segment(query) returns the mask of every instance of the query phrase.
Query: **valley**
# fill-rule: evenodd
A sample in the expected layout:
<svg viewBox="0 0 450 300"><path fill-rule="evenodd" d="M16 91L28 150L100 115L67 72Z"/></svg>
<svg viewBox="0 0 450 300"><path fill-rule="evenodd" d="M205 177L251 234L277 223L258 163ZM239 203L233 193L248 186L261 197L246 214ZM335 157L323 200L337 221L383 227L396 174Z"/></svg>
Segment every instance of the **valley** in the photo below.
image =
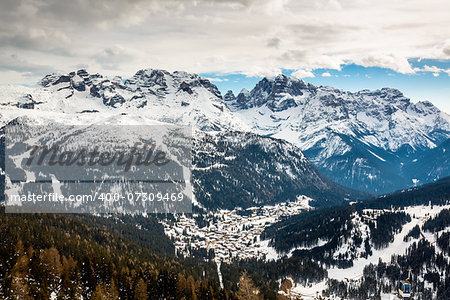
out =
<svg viewBox="0 0 450 300"><path fill-rule="evenodd" d="M303 211L311 209L309 205L309 198L305 196L299 196L297 201L277 204L273 206L252 207L245 210L238 208L231 210L220 210L216 212L211 212L200 217L202 222L205 226L199 227L195 219L184 215L174 217L176 221L164 222L165 233L169 237L174 239L175 251L176 255L183 255L190 256L189 249L206 249L206 251L213 250L214 254L214 260L221 262L230 263L235 259L245 259L252 258L268 260L277 258L276 251L261 240L261 234L265 228L277 222L283 218L301 213Z"/></svg>

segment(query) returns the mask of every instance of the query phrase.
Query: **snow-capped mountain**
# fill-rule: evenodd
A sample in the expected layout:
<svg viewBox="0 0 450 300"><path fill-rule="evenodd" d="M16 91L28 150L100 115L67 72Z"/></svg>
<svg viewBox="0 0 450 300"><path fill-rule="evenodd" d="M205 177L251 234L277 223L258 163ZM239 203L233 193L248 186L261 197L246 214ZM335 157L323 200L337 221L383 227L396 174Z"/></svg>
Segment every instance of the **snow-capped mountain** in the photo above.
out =
<svg viewBox="0 0 450 300"><path fill-rule="evenodd" d="M387 88L374 91L364 90L354 93L323 86L317 87L300 80L282 75L272 78L264 78L249 92L244 90L236 97L231 93L227 93L225 99L231 110L252 127L253 131L259 134L272 136L286 140L300 147L311 161L325 174L334 180L344 185L376 193L388 192L428 180L406 172L404 166L416 159L425 150L434 148L445 142L450 136L450 117L427 101L413 103L398 90ZM449 168L441 172L443 176L449 175Z"/></svg>
<svg viewBox="0 0 450 300"><path fill-rule="evenodd" d="M2 113L6 119L9 112L16 115L18 111L10 112L10 107L33 108L41 112L72 114L77 113L96 113L115 114L122 113L167 123L189 125L204 131L217 130L248 130L248 126L231 113L224 103L220 94L215 85L197 75L184 72L175 72L171 73L161 70L146 69L138 71L132 78L125 80L119 77L110 79L98 74L89 74L84 70L80 70L66 74L52 74L45 76L36 87L5 87L0 92L0 101L3 106Z"/></svg>
<svg viewBox="0 0 450 300"><path fill-rule="evenodd" d="M191 166L192 139L190 127L162 126L158 122L152 121L138 125L127 125L127 115L116 116L115 122L93 124L85 117L84 124L68 115L63 121L34 115L17 117L1 130L6 133L0 147L5 150L4 160L0 165L5 172L9 211L32 212L40 211L49 212L99 213L104 212L126 213L161 212L190 212L192 205L191 179L189 170ZM109 193L119 193L126 196L132 191L145 191L149 193L177 193L180 197L178 201L130 201L131 198L117 198L114 204L96 196L82 205L73 201L49 203L45 201L38 202L17 201L16 195L29 195L38 192L48 194L53 193L66 196L83 194L92 195L103 195ZM135 153L140 153L142 160L131 165L133 158L132 147ZM53 159L48 157L46 150L36 150L36 146L51 150ZM164 156L164 163L155 163L159 154ZM131 162L129 168L125 167L127 161ZM144 145L153 149L147 151ZM157 183L145 184L151 180Z"/></svg>
<svg viewBox="0 0 450 300"><path fill-rule="evenodd" d="M350 200L370 196L338 185L321 174L303 154L299 148L285 141L250 133L250 127L229 110L216 87L198 75L181 72L170 73L162 70L142 70L126 81L118 77L109 79L97 74L88 74L84 69L64 75L52 74L44 77L37 87L10 87L2 90L1 101L1 121L3 125L11 122L24 124L26 126L44 126L56 128L57 124L72 125L144 125L167 124L190 125L194 128L193 159L194 165L192 181L196 200L205 208L233 208L237 206L245 207L295 200L302 194L315 199L310 204L315 206L339 204ZM51 132L61 132L56 129ZM59 134L64 136L65 132Z"/></svg>
<svg viewBox="0 0 450 300"><path fill-rule="evenodd" d="M192 182L195 202L201 207L213 209L258 206L296 200L301 194L312 198L310 206L327 206L347 203L351 200L366 198L371 195L340 186L321 174L309 161L297 147L285 141L246 132L228 131L212 133L197 131L193 137L192 160L193 164L192 177L183 178ZM32 114L15 118L9 124L18 125L32 136L29 141L34 143L39 139L48 144L63 142L66 148L73 144L80 145L99 145L103 148L111 149L115 145L120 144L133 145L145 135L145 125L160 125L164 123L142 118L138 120L140 126L126 126L137 124L136 119L129 115L109 115L98 113L93 124L91 112L77 115L61 114L56 113L49 116ZM34 178L46 178L42 171L30 169L24 173L24 182L33 181ZM109 170L103 177L104 169L89 169L90 176L108 179L114 170ZM72 179L65 168L51 172L60 181ZM128 211L137 210L133 207L114 207L114 210ZM62 183L57 187L64 186L64 190L71 191L71 186ZM124 194L131 187L127 184L121 189ZM104 190L107 186L97 193L109 192ZM0 167L5 170L4 161ZM120 125L126 129L120 131ZM48 188L55 189L53 184ZM107 129L102 125L108 124ZM116 193L118 188L114 187Z"/></svg>
<svg viewBox="0 0 450 300"><path fill-rule="evenodd" d="M118 124L146 124L150 122L190 125L196 130L207 132L231 131L252 132L285 140L297 146L322 173L342 185L375 193L381 193L429 182L450 174L450 166L437 163L449 155L445 152L450 136L450 117L428 102L413 103L398 90L385 88L377 91L365 90L353 93L326 87L317 87L300 80L281 75L274 78L264 78L250 91L243 89L236 97L230 90L222 97L216 86L195 74L177 71L172 73L162 70L144 69L125 81L119 77L109 78L82 70L65 74L51 74L44 77L36 87L5 87L0 90L1 125L21 115L44 116L54 120L70 120L75 123Z"/></svg>

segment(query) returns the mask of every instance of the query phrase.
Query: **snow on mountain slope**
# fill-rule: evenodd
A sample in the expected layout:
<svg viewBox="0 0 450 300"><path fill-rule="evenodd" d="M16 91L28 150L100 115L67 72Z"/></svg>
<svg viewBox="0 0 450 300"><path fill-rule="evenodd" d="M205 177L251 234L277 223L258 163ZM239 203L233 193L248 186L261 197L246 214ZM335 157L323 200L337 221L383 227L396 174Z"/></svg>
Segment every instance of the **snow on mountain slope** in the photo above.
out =
<svg viewBox="0 0 450 300"><path fill-rule="evenodd" d="M119 77L109 79L97 74L90 74L83 70L63 75L59 74L50 74L43 78L38 86L30 87L15 87L11 86L0 89L0 102L3 118L16 115L29 114L28 110L22 111L26 108L32 108L37 111L52 114L58 112L65 114L90 113L94 120L100 113L112 115L123 114L129 114L138 118L143 118L181 125L190 125L201 130L248 130L248 126L231 113L223 101L217 88L208 81L196 75L183 72L176 72L170 73L166 71L148 69L139 71L131 78L124 81Z"/></svg>
<svg viewBox="0 0 450 300"><path fill-rule="evenodd" d="M349 200L368 197L369 195L340 186L319 173L297 147L285 141L243 132L205 132L197 131L193 138L193 168L191 176L194 194L194 203L200 203L201 207L213 209L223 208L248 207L256 205L274 204L296 199L299 195L303 194L313 198L310 205L317 206L326 206L345 203ZM69 114L58 112L44 112L37 110L20 110L28 113L15 117L11 122L32 128L47 128L57 138L72 135L65 131L66 125L156 125L169 124L156 121L142 115L103 113L89 113ZM103 145L103 141L107 144L111 143L109 135L90 135L93 141ZM14 114L8 113L1 116L5 119L12 118ZM133 145L137 138L135 133L128 144ZM37 174L30 174L26 176L30 179L36 178ZM80 144L87 142L81 139Z"/></svg>
<svg viewBox="0 0 450 300"><path fill-rule="evenodd" d="M398 211L402 211L411 217L411 221L403 225L402 230L395 235L393 240L384 248L373 250L372 254L366 257L359 257L353 261L353 266L349 268L344 269L333 267L328 270L328 277L333 279L344 280L345 278L352 279L362 276L364 267L371 263L371 264L375 264L379 262L379 260L386 262L390 262L392 255L403 255L411 245L419 240L419 238L412 238L405 242L405 237L415 226L419 226L421 230L426 220L435 216L445 209L450 209L450 205L436 206L423 206L414 206L406 207ZM348 251L345 246L338 250ZM368 213L377 212L372 210L367 210ZM435 238L432 234L429 239ZM357 252L363 250L357 248ZM432 239L431 242L435 242Z"/></svg>
<svg viewBox="0 0 450 300"><path fill-rule="evenodd" d="M130 79L124 81L120 78L108 79L97 74L91 75L82 70L65 75L53 74L44 77L37 87L11 87L0 89L0 121L2 126L13 120L43 125L56 123L76 125L104 124L121 125L184 124L194 126L194 158L193 182L196 199L207 208L233 208L237 206L246 207L258 204L272 204L295 199L298 195L303 194L315 198L314 205L331 205L369 196L338 185L319 173L298 148L285 141L261 136L247 132L251 129L229 110L216 87L197 75L180 72L169 73L161 70L140 70Z"/></svg>
<svg viewBox="0 0 450 300"><path fill-rule="evenodd" d="M327 136L327 130L338 133L356 135L361 132L360 140L386 150L395 151L404 145L409 145L413 148L428 148L435 147L439 142L440 138L439 131L447 131L446 136L448 136L450 116L440 111L429 102L412 103L398 90L386 88L374 91L365 90L355 93L347 92L329 87L316 87L301 80L280 75L273 79L265 78L249 93L251 97L245 105L240 106L240 110L233 109L255 129L261 133L283 136L303 148L308 148L316 144L320 137ZM414 130L412 137L407 134L410 129ZM229 104L239 103L238 97ZM315 139L310 138L315 135Z"/></svg>
<svg viewBox="0 0 450 300"><path fill-rule="evenodd" d="M288 141L300 147L314 164L329 177L344 185L377 193L387 192L412 185L410 174L402 174L402 167L410 158L420 151L436 147L450 137L450 116L441 111L428 102L413 103L398 90L387 88L374 91L365 90L354 93L323 86L317 87L297 79L281 75L271 79L265 78L259 82L251 92L242 92L236 97L228 92L225 99L228 106L258 134L274 136Z"/></svg>
<svg viewBox="0 0 450 300"><path fill-rule="evenodd" d="M218 132L213 134L209 133L198 133L194 141L193 170L193 185L197 199L207 207L219 207L231 209L237 206L245 208L256 205L274 204L283 202L296 200L299 195L305 195L314 199L310 202L312 206L327 206L346 203L352 199L360 199L370 197L368 194L343 187L324 176L315 168L297 147L285 141L268 137L263 137L254 133L236 132Z"/></svg>
<svg viewBox="0 0 450 300"><path fill-rule="evenodd" d="M293 277L294 293L309 294L310 289L315 289L324 296L339 299L380 299L376 295L382 293L391 293L397 291L399 280L406 278L409 267L411 269L414 299L447 299L448 297L417 296L432 292L447 295L444 277L448 277L450 249L448 239L450 231L450 176L436 182L382 196L373 201L367 201L343 207L322 208L291 216L266 228L261 236L262 241L271 240L268 244L274 247L278 256L289 255L301 258L307 257L321 263L327 271L327 280L305 283Z"/></svg>
<svg viewBox="0 0 450 300"><path fill-rule="evenodd" d="M119 115L129 115L127 122L144 123L151 120L175 124L188 124L201 131L252 131L258 134L283 139L298 146L315 166L324 174L342 185L375 193L384 193L414 185L422 184L441 176L449 175L450 169L426 163L447 154L437 151L431 152L427 150L436 148L450 137L449 116L440 111L429 102L412 103L397 90L387 88L375 91L363 91L352 93L327 87L316 87L303 81L280 75L273 79L262 79L251 92L244 89L236 96L230 91L222 98L215 85L195 74L148 69L138 71L132 78L125 80L119 77L110 79L98 74L89 74L84 69L64 75L51 74L43 78L37 87L5 87L0 90L1 124L21 115L45 114L56 120L66 120L68 114L73 119L85 119L94 122L104 122L104 118L114 118ZM415 166L426 166L419 173Z"/></svg>
<svg viewBox="0 0 450 300"><path fill-rule="evenodd" d="M360 282L368 276L367 267L391 264L399 268L398 261L402 260L402 256L407 255L417 248L427 254L423 246L416 246L426 241L436 255L441 257L448 262L448 255L445 254L445 249L437 245L438 238L449 232L450 227L434 232L427 231L423 226L431 219L435 218L441 213L450 209L450 205L431 205L408 206L395 211L404 213L410 216L410 221L404 224L387 245L379 249L373 249L367 254L367 250L365 244L373 244L370 242L357 243L360 245L355 245L355 241L361 239L365 241L370 239L370 230L366 223L372 215L381 215L389 211L366 209L362 218L357 214L352 215L351 223L358 226L352 227L351 231L354 232L354 236L348 239L335 250L332 254L334 258L344 254L349 253L353 258L351 266L345 267L331 266L327 266L327 279L320 282L307 284L297 283L291 278L293 286L289 293L294 300L296 296L301 296L307 299L315 299L316 292L323 294L327 289L338 283L345 282L355 289L360 288L362 289L367 288ZM441 279L445 276L445 269L432 259L428 257L428 261L420 261L415 267L421 274L434 273L436 269L444 270ZM393 282L385 278L377 282L388 283L396 287L398 282ZM338 297L335 295L337 299L362 299L357 296L350 297L349 295ZM414 228L418 228L419 232L417 236L411 236L411 233ZM426 288L435 289L431 283L429 286L425 285ZM421 271L419 266L423 266ZM425 282L422 277L421 282ZM369 235L363 233L365 232L369 233ZM385 293L390 291L386 289ZM394 273L391 268L390 272ZM310 251L314 251L313 247Z"/></svg>

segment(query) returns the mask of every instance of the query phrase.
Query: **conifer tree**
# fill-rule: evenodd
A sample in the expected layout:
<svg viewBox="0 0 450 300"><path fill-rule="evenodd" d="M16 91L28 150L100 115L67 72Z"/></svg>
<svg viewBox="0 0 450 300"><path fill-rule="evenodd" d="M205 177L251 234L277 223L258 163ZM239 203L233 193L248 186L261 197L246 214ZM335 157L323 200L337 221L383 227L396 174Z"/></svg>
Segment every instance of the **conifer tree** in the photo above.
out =
<svg viewBox="0 0 450 300"><path fill-rule="evenodd" d="M239 280L238 287L239 287L238 291L236 295L239 300L258 300L262 299L258 289L254 286L253 282L249 276L248 277L247 271L244 271Z"/></svg>

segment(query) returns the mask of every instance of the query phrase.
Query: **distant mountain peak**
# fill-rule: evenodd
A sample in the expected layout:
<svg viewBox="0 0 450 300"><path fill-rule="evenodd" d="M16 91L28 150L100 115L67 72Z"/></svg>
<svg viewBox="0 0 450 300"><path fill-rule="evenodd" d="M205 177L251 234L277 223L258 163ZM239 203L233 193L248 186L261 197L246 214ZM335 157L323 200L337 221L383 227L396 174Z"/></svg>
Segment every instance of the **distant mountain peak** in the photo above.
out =
<svg viewBox="0 0 450 300"><path fill-rule="evenodd" d="M266 104L275 111L279 111L296 105L292 98L293 97L303 95L303 90L309 89L313 89L314 87L305 83L303 80L299 80L295 78L289 77L283 74L281 74L273 78L262 78L250 92L245 88L236 96L235 101L229 104L232 110L248 109L254 107L260 107ZM290 95L292 99L287 99Z"/></svg>
<svg viewBox="0 0 450 300"><path fill-rule="evenodd" d="M428 102L413 103L398 89L387 87L375 90L364 90L357 92L350 92L327 86L315 86L298 79L282 75L272 78L264 78L258 82L247 97L240 97L228 104L236 114L248 122L255 132L264 135L285 139L300 147L312 162L324 173L343 185L374 192L387 192L407 186L415 174L403 174L404 167L412 157L422 151L436 147L450 137L450 117ZM442 168L440 174L446 177L448 168Z"/></svg>
<svg viewBox="0 0 450 300"><path fill-rule="evenodd" d="M239 94L243 94L247 95L251 93L245 88L242 88Z"/></svg>
<svg viewBox="0 0 450 300"><path fill-rule="evenodd" d="M235 96L233 92L234 91L228 90L223 97L224 101L228 102L233 101L237 98Z"/></svg>
<svg viewBox="0 0 450 300"><path fill-rule="evenodd" d="M16 99L8 104L12 107L31 108L41 111L75 114L87 111L98 113L126 113L131 110L138 120L141 114L146 118L166 123L190 125L197 129L208 131L227 130L249 130L248 126L230 111L217 87L207 79L191 73L180 71L170 72L165 70L148 68L139 70L131 77L125 80L121 76L109 77L90 73L84 69L63 74L53 73L46 76L34 87L24 87L16 88L12 92L17 95ZM23 96L30 94L29 99ZM16 113L25 113L23 110Z"/></svg>

